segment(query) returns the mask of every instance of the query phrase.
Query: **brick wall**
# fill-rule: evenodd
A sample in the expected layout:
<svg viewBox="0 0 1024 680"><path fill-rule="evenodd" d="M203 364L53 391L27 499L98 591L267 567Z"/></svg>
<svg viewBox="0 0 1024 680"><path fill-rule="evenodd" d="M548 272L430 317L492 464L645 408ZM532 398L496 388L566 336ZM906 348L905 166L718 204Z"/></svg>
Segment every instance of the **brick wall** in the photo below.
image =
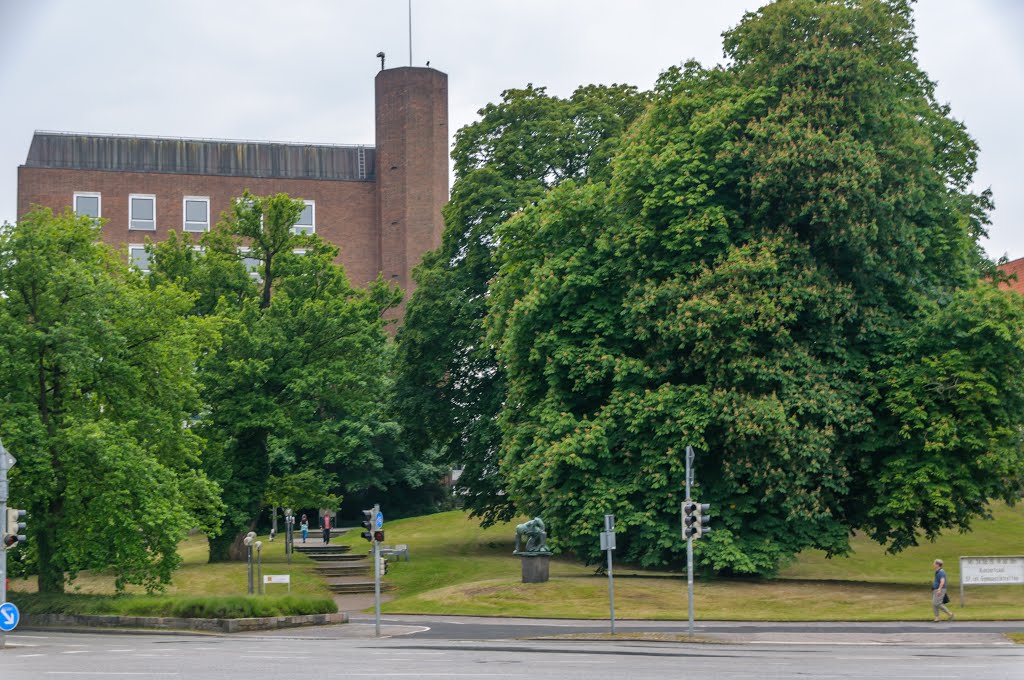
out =
<svg viewBox="0 0 1024 680"><path fill-rule="evenodd" d="M376 101L376 174L378 185L378 213L380 217L380 268L386 279L398 283L408 294L414 289L411 272L426 251L438 247L444 226L441 210L448 199L448 147L447 74L428 68L404 67L379 71L375 79Z"/></svg>
<svg viewBox="0 0 1024 680"><path fill-rule="evenodd" d="M71 206L74 192L97 192L101 194L101 216L109 221L103 228L103 241L117 248L143 243L146 237L156 242L165 239L169 231L183 232L183 197L188 196L207 196L210 200L210 215L213 223L217 222L222 211L229 210L231 199L241 195L245 189L258 196L284 192L293 197L315 201L316 232L323 238L341 248L339 258L354 285L362 285L376 278L378 272L377 203L375 183L329 180L281 179L38 168L21 166L18 175L18 214L23 215L33 204L48 207L57 212ZM156 196L156 231L129 230L129 198L130 194L147 194Z"/></svg>

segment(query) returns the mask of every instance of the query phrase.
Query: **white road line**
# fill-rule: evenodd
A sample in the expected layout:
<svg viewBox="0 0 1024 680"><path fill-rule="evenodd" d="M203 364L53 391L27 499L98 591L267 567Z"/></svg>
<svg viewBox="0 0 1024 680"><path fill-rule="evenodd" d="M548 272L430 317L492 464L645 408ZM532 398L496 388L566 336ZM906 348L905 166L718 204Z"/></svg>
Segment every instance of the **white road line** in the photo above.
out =
<svg viewBox="0 0 1024 680"><path fill-rule="evenodd" d="M88 650L70 650L72 651L66 651L60 653L62 654L79 654L88 653Z"/></svg>
<svg viewBox="0 0 1024 680"><path fill-rule="evenodd" d="M100 676L179 676L178 672L120 672L104 671L100 672L80 671L46 671L45 674L50 675L77 675Z"/></svg>
<svg viewBox="0 0 1024 680"><path fill-rule="evenodd" d="M44 654L21 654L23 655L18 655L18 658L27 658L44 656Z"/></svg>

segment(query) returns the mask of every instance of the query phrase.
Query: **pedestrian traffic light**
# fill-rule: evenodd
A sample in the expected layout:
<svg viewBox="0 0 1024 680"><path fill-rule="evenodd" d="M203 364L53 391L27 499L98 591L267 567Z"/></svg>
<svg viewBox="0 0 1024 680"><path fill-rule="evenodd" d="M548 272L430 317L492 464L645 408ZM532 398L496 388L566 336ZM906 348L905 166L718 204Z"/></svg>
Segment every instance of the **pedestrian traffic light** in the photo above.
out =
<svg viewBox="0 0 1024 680"><path fill-rule="evenodd" d="M373 510L362 510L363 518L361 524L365 530L361 533L361 537L368 541L372 542L374 539L372 530L373 522Z"/></svg>
<svg viewBox="0 0 1024 680"><path fill-rule="evenodd" d="M15 547L17 544L26 542L26 535L19 533L26 529L26 523L22 521L26 516L26 511L21 509L8 508L6 513L5 524L2 540L2 545L4 549Z"/></svg>

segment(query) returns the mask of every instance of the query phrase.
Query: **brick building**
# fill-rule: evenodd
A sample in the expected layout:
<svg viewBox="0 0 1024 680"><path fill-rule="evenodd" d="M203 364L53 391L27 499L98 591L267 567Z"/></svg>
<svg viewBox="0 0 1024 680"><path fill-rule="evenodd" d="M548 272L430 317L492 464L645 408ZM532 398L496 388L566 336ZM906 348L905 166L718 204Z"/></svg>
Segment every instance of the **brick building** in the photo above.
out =
<svg viewBox="0 0 1024 680"><path fill-rule="evenodd" d="M409 291L412 270L425 252L438 246L443 226L441 209L448 199L448 144L447 75L431 68L405 67L382 70L375 77L375 144L347 146L38 132L34 135L25 164L18 168L18 216L38 205L61 211L71 205L77 212L107 219L102 238L144 269L147 263L142 247L146 238L162 241L170 231L204 233L245 189L259 196L283 192L307 202L296 229L316 233L341 249L339 257L354 285L363 285L380 274Z"/></svg>
<svg viewBox="0 0 1024 680"><path fill-rule="evenodd" d="M1010 275L1015 275L1016 279L1000 285L1000 287L1011 289L1024 295L1024 258L1020 258L1000 265L999 269L1004 273Z"/></svg>

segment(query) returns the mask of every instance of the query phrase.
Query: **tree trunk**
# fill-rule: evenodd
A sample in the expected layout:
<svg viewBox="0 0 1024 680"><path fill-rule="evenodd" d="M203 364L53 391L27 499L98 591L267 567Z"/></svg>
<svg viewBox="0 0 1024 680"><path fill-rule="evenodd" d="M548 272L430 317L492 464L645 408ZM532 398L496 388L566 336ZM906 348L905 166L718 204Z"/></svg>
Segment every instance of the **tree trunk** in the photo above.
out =
<svg viewBox="0 0 1024 680"><path fill-rule="evenodd" d="M37 579L38 591L42 593L63 593L65 584L64 569L57 558L59 521L54 518L60 516L53 513L54 508L50 508L51 512L47 518L39 523L40 527L36 532L34 536L37 545L38 565L38 574Z"/></svg>
<svg viewBox="0 0 1024 680"><path fill-rule="evenodd" d="M254 529L256 521L252 520L248 526L238 530L226 531L221 535L209 540L209 562L245 561L247 557L247 550L243 543L245 537L248 532Z"/></svg>

